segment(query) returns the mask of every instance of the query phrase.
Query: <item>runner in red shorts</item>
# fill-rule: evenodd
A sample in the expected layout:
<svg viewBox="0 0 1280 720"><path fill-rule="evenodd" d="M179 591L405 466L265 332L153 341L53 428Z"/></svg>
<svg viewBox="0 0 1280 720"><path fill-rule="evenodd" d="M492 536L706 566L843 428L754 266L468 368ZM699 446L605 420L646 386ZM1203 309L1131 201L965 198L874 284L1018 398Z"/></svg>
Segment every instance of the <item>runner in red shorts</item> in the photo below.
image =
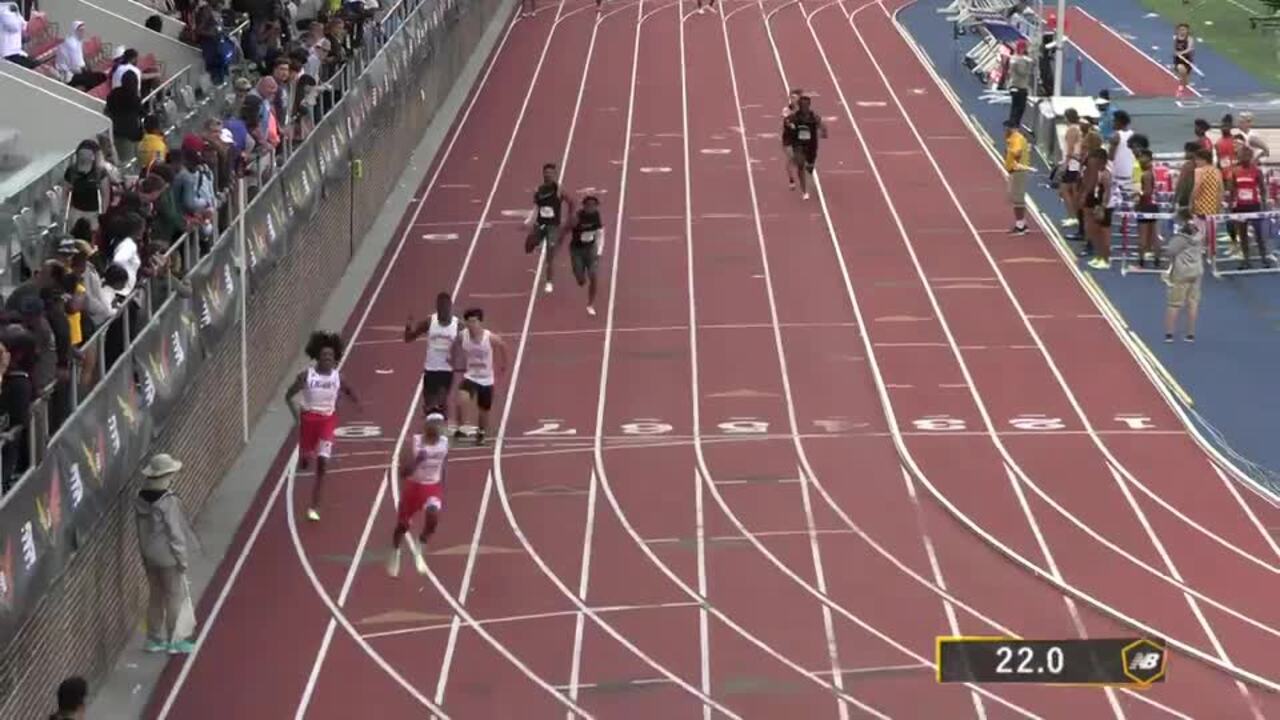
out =
<svg viewBox="0 0 1280 720"><path fill-rule="evenodd" d="M414 518L419 512L423 512L423 525L419 540L424 547L437 527L438 513L442 510L444 469L449 447L448 440L442 432L444 415L433 411L427 415L424 435L414 435L413 459L401 467L402 491L387 569L389 576L399 576L402 540L407 544L414 559L417 572L427 574L427 568L420 546L408 532Z"/></svg>
<svg viewBox="0 0 1280 720"><path fill-rule="evenodd" d="M327 462L331 455L333 442L338 424L336 409L339 395L344 394L359 406L359 401L351 388L342 384L338 369L344 350L343 342L337 334L318 331L312 334L305 348L306 355L313 360L313 365L299 374L286 392L285 400L299 424L299 468L308 469L312 458L316 458L316 473L307 518L312 521L319 521L318 509L321 500ZM294 404L293 397L302 393L300 408Z"/></svg>

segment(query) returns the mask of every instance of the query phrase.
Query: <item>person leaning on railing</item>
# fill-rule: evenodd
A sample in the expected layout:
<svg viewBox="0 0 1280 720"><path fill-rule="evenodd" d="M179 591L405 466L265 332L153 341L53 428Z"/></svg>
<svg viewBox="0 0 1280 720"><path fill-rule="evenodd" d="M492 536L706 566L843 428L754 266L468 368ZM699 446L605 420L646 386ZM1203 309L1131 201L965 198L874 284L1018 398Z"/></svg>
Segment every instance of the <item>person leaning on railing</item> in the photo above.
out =
<svg viewBox="0 0 1280 720"><path fill-rule="evenodd" d="M36 346L34 335L20 324L9 324L0 329L0 341L7 350L5 357L5 370L0 388L0 442L0 487L7 493L30 465L30 446L28 439L31 407L35 399L35 389L31 376L35 366Z"/></svg>

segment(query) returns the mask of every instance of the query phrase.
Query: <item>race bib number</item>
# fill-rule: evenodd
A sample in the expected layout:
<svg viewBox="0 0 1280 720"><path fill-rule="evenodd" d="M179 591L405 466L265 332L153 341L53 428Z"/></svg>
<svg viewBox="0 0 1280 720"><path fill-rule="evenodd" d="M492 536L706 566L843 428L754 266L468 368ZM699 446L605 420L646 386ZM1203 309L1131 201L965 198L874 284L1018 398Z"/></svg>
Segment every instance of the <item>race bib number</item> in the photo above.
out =
<svg viewBox="0 0 1280 720"><path fill-rule="evenodd" d="M539 217L543 219L551 219L555 217L555 211L554 207L544 205L539 207Z"/></svg>
<svg viewBox="0 0 1280 720"><path fill-rule="evenodd" d="M799 127L797 136L799 140L804 141L808 141L812 139L811 130L807 127Z"/></svg>
<svg viewBox="0 0 1280 720"><path fill-rule="evenodd" d="M1068 159L1067 166L1068 171L1073 172L1079 172L1081 168L1080 160L1074 159Z"/></svg>
<svg viewBox="0 0 1280 720"><path fill-rule="evenodd" d="M1253 204L1258 202L1258 196L1256 190L1250 187L1237 188L1237 202L1240 204Z"/></svg>
<svg viewBox="0 0 1280 720"><path fill-rule="evenodd" d="M580 234L580 241L586 244L590 244L596 242L598 231L585 231Z"/></svg>

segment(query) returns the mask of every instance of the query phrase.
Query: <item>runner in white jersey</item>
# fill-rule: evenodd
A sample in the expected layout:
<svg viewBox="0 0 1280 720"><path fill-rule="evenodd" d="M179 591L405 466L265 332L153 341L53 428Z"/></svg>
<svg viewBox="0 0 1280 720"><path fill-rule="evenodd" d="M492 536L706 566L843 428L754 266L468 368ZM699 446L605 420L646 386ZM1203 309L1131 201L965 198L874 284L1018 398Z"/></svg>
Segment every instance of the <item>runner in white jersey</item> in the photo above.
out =
<svg viewBox="0 0 1280 720"><path fill-rule="evenodd" d="M1113 181L1121 193L1122 198L1127 199L1134 194L1134 178L1135 156L1128 143L1135 132L1131 129L1131 119L1127 112L1121 110L1114 113L1113 118L1115 132L1110 141L1110 156Z"/></svg>
<svg viewBox="0 0 1280 720"><path fill-rule="evenodd" d="M325 474L338 424L337 405L339 394L344 394L359 406L359 402L350 386L342 383L338 367L344 351L342 339L336 334L318 331L312 334L306 346L306 354L314 361L313 365L299 374L286 392L285 400L299 424L299 468L306 470L312 458L316 458L316 470L310 505L306 514L309 520L318 522ZM302 394L300 408L294 404L293 397Z"/></svg>
<svg viewBox="0 0 1280 720"><path fill-rule="evenodd" d="M456 420L457 414L456 404L451 397L450 390L453 377L452 350L461 326L458 318L452 315L452 302L450 294L442 291L437 297L435 313L428 319L417 323L411 316L404 327L404 342L412 342L423 335L427 335L427 349L425 358L422 390L425 413L439 412L449 420Z"/></svg>
<svg viewBox="0 0 1280 720"><path fill-rule="evenodd" d="M489 414L493 401L493 390L497 375L505 373L507 358L506 346L500 337L484 328L484 311L474 307L464 312L465 331L460 333L454 345L453 358L455 390L465 393L477 406L476 433L476 445L483 444L488 425ZM462 432L460 428L454 433L454 438L462 438Z"/></svg>
<svg viewBox="0 0 1280 720"><path fill-rule="evenodd" d="M399 576L402 540L408 545L419 573L426 574L427 568L419 543L426 545L435 530L443 503L443 483L449 446L448 438L442 433L443 415L437 412L427 414L424 435L414 435L412 459L401 466L402 489L391 553L388 559L387 572L392 577ZM414 516L423 511L423 527L417 543L408 533Z"/></svg>

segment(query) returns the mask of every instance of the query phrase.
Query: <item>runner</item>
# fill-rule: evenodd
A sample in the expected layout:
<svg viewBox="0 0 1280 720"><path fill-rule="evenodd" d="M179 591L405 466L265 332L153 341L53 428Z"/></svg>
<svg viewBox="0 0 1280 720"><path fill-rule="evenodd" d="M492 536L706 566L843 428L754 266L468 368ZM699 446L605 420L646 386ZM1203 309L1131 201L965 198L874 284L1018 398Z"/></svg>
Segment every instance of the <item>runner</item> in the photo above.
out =
<svg viewBox="0 0 1280 720"><path fill-rule="evenodd" d="M597 272L598 260L604 240L604 227L599 210L599 200L594 196L588 195L583 199L582 208L577 212L575 225L567 230L572 234L569 249L572 268L578 286L587 286L588 298L587 313L593 316L597 314L594 308L597 291Z"/></svg>
<svg viewBox="0 0 1280 720"><path fill-rule="evenodd" d="M1239 151L1238 164L1235 168L1228 190L1232 201L1232 212L1239 214L1248 213L1261 213L1267 204L1267 186L1260 168L1254 162L1254 153L1249 147L1242 147ZM1258 252L1264 267L1271 267L1272 263L1267 253L1263 231L1263 220L1259 217L1232 222L1242 251L1242 268L1250 268L1249 251L1249 228L1252 226L1257 243Z"/></svg>
<svg viewBox="0 0 1280 720"><path fill-rule="evenodd" d="M1150 149L1144 149L1137 153L1138 164L1142 171L1139 183L1139 195L1135 209L1139 214L1154 214L1159 212L1159 207L1155 197L1155 178L1153 168L1153 155ZM1157 241L1157 220L1144 218L1137 221L1139 236L1139 267L1145 267L1147 253L1153 253L1153 266L1159 269L1160 263L1159 245Z"/></svg>
<svg viewBox="0 0 1280 720"><path fill-rule="evenodd" d="M536 0L521 0L521 7L520 18L533 18L536 14L537 7L536 6Z"/></svg>
<svg viewBox="0 0 1280 720"><path fill-rule="evenodd" d="M351 387L341 382L338 366L344 352L344 344L337 334L320 331L312 332L305 349L306 354L314 361L313 365L299 374L286 392L285 400L299 425L299 468L307 470L313 457L316 461L316 471L307 518L318 522L327 462L331 455L333 442L338 424L336 409L339 395L344 394L359 407L360 403ZM293 397L302 393L301 408L294 404Z"/></svg>
<svg viewBox="0 0 1280 720"><path fill-rule="evenodd" d="M391 552L388 559L387 574L396 578L400 572L402 540L408 546L418 572L425 575L428 569L420 546L425 546L436 529L439 514L443 506L443 486L445 463L449 448L448 438L441 432L445 417L435 411L426 416L424 434L413 436L413 459L400 467L402 488ZM423 512L423 526L418 542L407 532L418 512Z"/></svg>
<svg viewBox="0 0 1280 720"><path fill-rule="evenodd" d="M478 308L471 308L464 313L465 331L458 334L453 351L454 391L465 393L476 405L476 445L483 445L488 425L489 412L492 407L494 387L497 375L505 374L507 356L506 345L499 336L484 328L484 311ZM462 439L463 433L460 427L454 434L454 439Z"/></svg>
<svg viewBox="0 0 1280 720"><path fill-rule="evenodd" d="M804 200L809 200L808 182L812 177L816 164L819 137L826 139L827 130L820 116L811 110L811 99L807 96L801 96L797 102L797 109L789 116L784 124L792 126L794 134L792 160L796 168L800 187Z"/></svg>
<svg viewBox="0 0 1280 720"><path fill-rule="evenodd" d="M439 292L436 301L436 313L426 320L416 323L411 315L404 328L404 342L412 342L423 335L427 335L427 350L424 364L423 385L423 405L425 414L435 411L442 412L451 422L450 432L454 430L453 423L457 417L457 407L449 391L454 377L450 354L460 326L458 318L452 315L452 300L448 292Z"/></svg>
<svg viewBox="0 0 1280 720"><path fill-rule="evenodd" d="M700 14L704 13L708 10L714 10L714 6L715 0L706 0L706 5L703 4L704 0L697 0L696 5L697 9L696 11Z"/></svg>
<svg viewBox="0 0 1280 720"><path fill-rule="evenodd" d="M1079 206L1078 194L1081 178L1084 132L1081 128L1079 113L1073 108L1068 108L1064 114L1067 123L1065 133L1063 151L1063 167L1059 183L1059 193L1067 215L1061 223L1063 228L1076 227L1080 233Z"/></svg>
<svg viewBox="0 0 1280 720"><path fill-rule="evenodd" d="M526 237L525 246L526 253L531 253L541 243L545 244L545 253L544 262L546 274L544 292L549 293L553 292L553 261L557 246L562 206L567 207L567 214L572 215L574 209L573 200L561 190L557 178L557 167L553 162L543 166L543 179L534 196L535 205L533 213L526 222L526 226L534 225Z"/></svg>
<svg viewBox="0 0 1280 720"><path fill-rule="evenodd" d="M782 113L783 121L782 142L789 186L792 191L796 188L797 177L796 164L793 154L793 148L795 141L795 131L790 122L791 116L797 111L799 100L803 95L803 91L798 88L790 91L788 102Z"/></svg>
<svg viewBox="0 0 1280 720"><path fill-rule="evenodd" d="M1242 111L1239 116L1239 131L1244 135L1246 145L1254 151L1254 162L1259 163L1266 161L1270 156L1269 146L1265 139L1253 130L1254 116L1251 111Z"/></svg>
<svg viewBox="0 0 1280 720"><path fill-rule="evenodd" d="M1195 41L1191 34L1190 26L1186 23L1179 23L1176 28L1174 40L1174 49L1173 66L1179 81L1179 86L1176 92L1176 97L1181 97L1189 88L1191 75L1194 68Z"/></svg>
<svg viewBox="0 0 1280 720"><path fill-rule="evenodd" d="M1113 119L1115 132L1109 139L1109 158L1111 162L1111 169L1112 179L1123 201L1131 197L1134 190L1134 154L1129 142L1135 133L1131 128L1131 119L1128 113L1122 110L1114 112Z"/></svg>

